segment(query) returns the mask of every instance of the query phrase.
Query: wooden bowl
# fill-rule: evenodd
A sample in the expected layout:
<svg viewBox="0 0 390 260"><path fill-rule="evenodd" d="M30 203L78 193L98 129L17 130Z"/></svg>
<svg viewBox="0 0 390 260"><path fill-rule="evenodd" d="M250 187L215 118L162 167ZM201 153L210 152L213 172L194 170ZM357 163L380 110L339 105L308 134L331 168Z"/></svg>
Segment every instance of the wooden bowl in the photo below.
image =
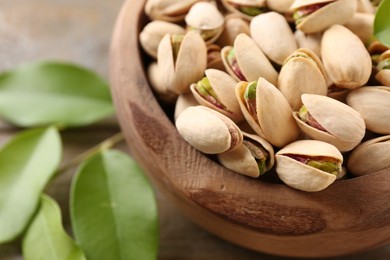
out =
<svg viewBox="0 0 390 260"><path fill-rule="evenodd" d="M390 242L390 170L378 172L367 176L338 181L323 191L314 193L301 192L283 185L261 181L236 174L226 169L193 148L180 137L173 124L157 101L150 88L145 73L145 54L139 49L138 34L147 21L143 8L145 1L125 1L118 18L111 47L111 75L112 91L119 121L132 153L152 180L182 211L186 216L210 232L230 242L255 250L272 254L297 257L325 257L343 255L372 249Z"/></svg>

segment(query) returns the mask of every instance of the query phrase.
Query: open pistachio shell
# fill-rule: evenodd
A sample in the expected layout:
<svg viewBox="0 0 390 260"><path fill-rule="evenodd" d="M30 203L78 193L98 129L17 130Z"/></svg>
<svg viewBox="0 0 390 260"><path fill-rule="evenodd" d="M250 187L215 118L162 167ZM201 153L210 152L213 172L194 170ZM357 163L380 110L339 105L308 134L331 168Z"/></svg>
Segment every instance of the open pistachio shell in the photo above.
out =
<svg viewBox="0 0 390 260"><path fill-rule="evenodd" d="M373 87L363 87L353 91L347 96L347 104L360 113L364 119L367 129L374 132L381 134L390 134L390 87L379 86L377 87Z"/></svg>
<svg viewBox="0 0 390 260"><path fill-rule="evenodd" d="M296 30L294 34L294 36L298 44L299 48L305 48L309 49L315 53L318 57L321 57L321 44L322 34L320 33L306 34L300 30Z"/></svg>
<svg viewBox="0 0 390 260"><path fill-rule="evenodd" d="M300 110L299 112L294 112L294 118L303 132L314 139L329 143L335 146L342 152L349 151L358 145L364 136L365 132L365 124L363 118L356 110L341 102L326 96L311 94L302 94L302 102L305 108Z"/></svg>
<svg viewBox="0 0 390 260"><path fill-rule="evenodd" d="M282 15L275 12L269 12L257 16L251 21L250 26L251 37L253 38L256 43L262 50L270 59L278 64L282 65L286 58L298 48L297 44L292 31L288 24L286 20Z"/></svg>
<svg viewBox="0 0 390 260"><path fill-rule="evenodd" d="M246 20L242 19L239 15L235 14L230 14L226 16L225 15L225 20L224 27L223 31L220 37L218 38L217 43L221 46L233 46L235 39L239 34L244 33L248 35L250 34L249 24Z"/></svg>
<svg viewBox="0 0 390 260"><path fill-rule="evenodd" d="M374 20L375 16L371 13L358 13L358 12L354 14L354 15L345 25L345 27L352 31L355 34L359 37L364 44L368 44L370 40L371 40L373 36Z"/></svg>
<svg viewBox="0 0 390 260"><path fill-rule="evenodd" d="M322 63L315 53L306 48L300 48L290 55L286 60L280 72L278 80L278 88L285 97L293 110L298 110L302 106L301 95L305 93L323 95L327 95L327 87L325 79L325 70L323 67Z"/></svg>
<svg viewBox="0 0 390 260"><path fill-rule="evenodd" d="M268 0L266 1L267 5L271 10L276 11L280 13L287 13L291 12L290 7L294 1L295 0Z"/></svg>
<svg viewBox="0 0 390 260"><path fill-rule="evenodd" d="M296 140L299 134L299 130L292 116L292 110L282 93L273 85L263 78L259 78L257 82L239 82L236 87L236 94L243 114L246 119L255 132L276 147L281 147Z"/></svg>
<svg viewBox="0 0 390 260"><path fill-rule="evenodd" d="M375 138L367 141L358 146L351 154L348 160L348 169L353 175L357 176L361 176L376 172L382 170L390 168L390 135Z"/></svg>
<svg viewBox="0 0 390 260"><path fill-rule="evenodd" d="M341 169L341 165L343 161L342 155L337 148L330 144L315 140L299 140L288 145L276 153L275 160L276 158L276 172L282 181L289 186L303 191L314 192L322 190L326 188L336 180L337 174L330 173L309 165L306 161L309 159L314 162L323 160L332 163L332 167L337 168L340 173ZM299 162L299 158L306 159ZM319 163L314 163L315 165Z"/></svg>
<svg viewBox="0 0 390 260"><path fill-rule="evenodd" d="M175 109L174 116L175 122L177 118L178 118L179 114L187 108L193 106L198 106L199 104L196 100L191 92L188 92L180 95L179 95L175 104Z"/></svg>
<svg viewBox="0 0 390 260"><path fill-rule="evenodd" d="M227 168L241 174L252 177L256 178L263 174L272 168L274 164L274 151L272 146L265 140L259 136L243 133L244 137L243 145L242 144L234 150L219 154L218 159L221 164Z"/></svg>
<svg viewBox="0 0 390 260"><path fill-rule="evenodd" d="M243 136L241 131L235 123L225 116L209 108L202 106L195 106L193 107L189 107L180 113L176 121L176 128L183 138L195 148L200 151L207 154L216 154L235 149L242 144Z"/></svg>
<svg viewBox="0 0 390 260"><path fill-rule="evenodd" d="M173 0L148 0L145 5L145 12L151 20L161 20L171 22L177 22L183 20L188 11L194 3L201 1L199 0L179 0L181 1Z"/></svg>
<svg viewBox="0 0 390 260"><path fill-rule="evenodd" d="M254 17L266 11L265 6L265 0L222 0L222 3L226 9L230 12L240 15L241 17L245 19L250 20Z"/></svg>
<svg viewBox="0 0 390 260"><path fill-rule="evenodd" d="M162 84L169 90L175 93L180 94L188 92L191 84L201 79L202 78L207 65L207 49L204 41L199 34L192 32L187 32L186 34L179 43L175 43L175 36L171 36L170 34L165 35L161 41L158 48L158 63L161 70L161 76Z"/></svg>
<svg viewBox="0 0 390 260"><path fill-rule="evenodd" d="M350 20L355 12L357 8L357 4L356 0L339 0L335 1L323 0L295 0L290 9L297 10L301 9L307 6L311 6L321 4L327 4L320 8L304 17L300 17L299 12L295 14L300 18L295 22L297 23L296 28L306 33L314 33L323 31L331 26L335 24L344 24Z"/></svg>
<svg viewBox="0 0 390 260"><path fill-rule="evenodd" d="M245 118L243 116L235 94L235 88L237 81L235 80L225 72L214 69L209 69L205 71L206 77L196 84L192 84L190 88L195 98L200 104L208 107L217 111L233 120L236 123L241 121ZM207 86L201 85L206 82Z"/></svg>
<svg viewBox="0 0 390 260"><path fill-rule="evenodd" d="M268 59L262 51L257 45L252 38L245 34L241 34L236 37L234 44L234 56L241 74L243 75L246 81L256 81L260 76L264 78L273 84L277 83L278 74ZM229 62L229 55L231 55L232 47L227 46L222 49L221 54L225 66L227 71L234 77L238 80L244 80L239 78Z"/></svg>
<svg viewBox="0 0 390 260"><path fill-rule="evenodd" d="M185 34L185 29L178 25L170 22L160 21L156 20L149 23L144 27L140 34L140 43L144 50L153 58L157 58L157 52L158 46L161 40L167 33L174 34Z"/></svg>
<svg viewBox="0 0 390 260"><path fill-rule="evenodd" d="M364 85L368 80L371 74L372 66L371 57L360 39L348 29L341 25L334 25L324 32L321 44L321 54L323 63L326 70L327 74L337 87L353 89Z"/></svg>
<svg viewBox="0 0 390 260"><path fill-rule="evenodd" d="M381 54L379 58L377 67L378 71L375 77L380 83L386 86L390 86L390 50L387 49L387 50L382 53Z"/></svg>
<svg viewBox="0 0 390 260"><path fill-rule="evenodd" d="M192 30L198 32L207 43L211 43L215 41L221 34L223 29L224 19L223 15L222 15L214 4L207 2L198 2L192 6L185 18L186 25L188 30Z"/></svg>

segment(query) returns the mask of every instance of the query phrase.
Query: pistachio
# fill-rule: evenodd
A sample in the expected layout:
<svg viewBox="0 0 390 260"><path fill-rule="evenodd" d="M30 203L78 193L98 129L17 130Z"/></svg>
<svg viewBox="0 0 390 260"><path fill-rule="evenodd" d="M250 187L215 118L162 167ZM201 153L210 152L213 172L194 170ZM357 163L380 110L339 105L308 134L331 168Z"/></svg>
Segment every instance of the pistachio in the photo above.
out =
<svg viewBox="0 0 390 260"><path fill-rule="evenodd" d="M222 0L222 4L224 5L226 9L233 13L235 13L240 15L244 18L249 20L258 15L263 13L267 11L265 3L265 0Z"/></svg>
<svg viewBox="0 0 390 260"><path fill-rule="evenodd" d="M221 70L225 70L221 55L221 49L219 45L214 44L211 44L207 45L207 68L211 68Z"/></svg>
<svg viewBox="0 0 390 260"><path fill-rule="evenodd" d="M177 97L177 94L173 92L168 89L162 84L160 70L157 63L156 62L152 62L149 66L147 70L147 73L150 84L158 100L162 101L165 103L170 104L174 103Z"/></svg>
<svg viewBox="0 0 390 260"><path fill-rule="evenodd" d="M186 108L199 105L199 104L196 100L191 92L187 92L178 96L175 106L174 118L176 122L176 120L181 112L185 110Z"/></svg>
<svg viewBox="0 0 390 260"><path fill-rule="evenodd" d="M190 84L202 78L207 65L207 49L204 41L199 34L192 32L188 32L183 36L172 36L169 34L165 35L161 41L158 48L158 63L161 70L161 76L162 84L169 90L175 93L180 94L187 92L189 89Z"/></svg>
<svg viewBox="0 0 390 260"><path fill-rule="evenodd" d="M364 85L370 77L372 65L371 58L363 43L357 36L344 26L340 25L334 25L324 32L321 44L321 54L323 63L326 70L327 74L337 87L353 89Z"/></svg>
<svg viewBox="0 0 390 260"><path fill-rule="evenodd" d="M343 159L342 155L337 148L330 144L321 141L313 140L301 140L292 143L286 146L276 153L276 172L282 181L289 186L304 191L313 192L322 190L326 188L335 181L337 177L341 172Z"/></svg>
<svg viewBox="0 0 390 260"><path fill-rule="evenodd" d="M281 147L297 139L299 134L299 130L292 116L292 111L287 101L281 92L272 84L263 78L259 78L258 82L239 82L236 87L236 94L243 114L249 124L257 134L265 139L273 145L277 147Z"/></svg>
<svg viewBox="0 0 390 260"><path fill-rule="evenodd" d="M301 130L311 138L327 142L335 146L342 152L349 151L358 145L364 136L365 132L365 124L361 115L356 111L342 102L333 99L329 97L312 94L303 94L301 98L304 106L300 110L299 112L294 112L293 115Z"/></svg>
<svg viewBox="0 0 390 260"><path fill-rule="evenodd" d="M375 76L376 79L382 84L386 86L390 86L390 50L386 50L386 51L382 53L379 57L377 67L378 72L377 73Z"/></svg>
<svg viewBox="0 0 390 260"><path fill-rule="evenodd" d="M364 13L373 14L375 13L375 9L372 3L372 1L368 0L358 0L357 3L357 12L360 13Z"/></svg>
<svg viewBox="0 0 390 260"><path fill-rule="evenodd" d="M218 159L221 164L227 168L241 174L256 178L268 171L273 167L274 161L274 151L271 145L267 141L262 138L258 136L249 134L244 132L243 135L244 136L243 143L236 149L232 151L222 153L218 155Z"/></svg>
<svg viewBox="0 0 390 260"><path fill-rule="evenodd" d="M256 81L259 77L263 77L269 81L273 84L277 83L278 74L266 56L256 44L252 38L245 34L239 34L236 38L234 43L234 47L226 46L221 50L221 54L225 67L229 74L236 78L236 80L251 81Z"/></svg>
<svg viewBox="0 0 390 260"><path fill-rule="evenodd" d="M226 16L225 15L225 20L224 27L223 31L217 42L220 46L232 46L237 36L242 33L249 35L250 33L249 25L247 21L243 19L239 16L235 14L230 14Z"/></svg>
<svg viewBox="0 0 390 260"><path fill-rule="evenodd" d="M353 16L345 25L345 27L352 31L355 34L359 37L364 44L368 44L370 40L371 40L373 36L374 20L375 17L373 13L360 13L356 12Z"/></svg>
<svg viewBox="0 0 390 260"><path fill-rule="evenodd" d="M323 31L331 26L335 24L344 24L350 20L355 12L357 8L357 4L356 0L340 0L336 1L328 0L295 0L291 7L294 12L293 16L296 24L296 28L306 33L314 33Z"/></svg>
<svg viewBox="0 0 390 260"><path fill-rule="evenodd" d="M298 44L299 48L304 48L309 49L312 51L319 57L321 56L321 44L322 34L320 33L306 34L299 30L294 31L294 36Z"/></svg>
<svg viewBox="0 0 390 260"><path fill-rule="evenodd" d="M207 2L198 2L192 6L188 13L185 17L185 21L187 25L187 29L199 33L205 41L207 43L211 43L215 41L221 34L223 29L224 19L223 15L219 12L217 8L214 4Z"/></svg>
<svg viewBox="0 0 390 260"><path fill-rule="evenodd" d="M176 121L176 128L183 138L195 148L200 151L207 154L216 154L221 153L235 149L242 144L243 136L237 125L227 117L209 108L202 106L195 106L193 107L189 107L180 113Z"/></svg>
<svg viewBox="0 0 390 260"><path fill-rule="evenodd" d="M361 176L369 174L386 169L390 169L390 135L386 135L369 140L363 143L356 148L351 154L348 160L348 170L355 176Z"/></svg>
<svg viewBox="0 0 390 260"><path fill-rule="evenodd" d="M280 13L289 13L291 12L290 7L294 0L268 0L266 1L267 5L271 10L276 11Z"/></svg>
<svg viewBox="0 0 390 260"><path fill-rule="evenodd" d="M267 56L273 61L278 64L282 65L286 58L298 48L297 44L292 31L287 22L284 16L275 12L269 12L257 16L253 18L250 24L250 31L252 37L256 43Z"/></svg>
<svg viewBox="0 0 390 260"><path fill-rule="evenodd" d="M142 47L147 54L154 58L157 58L157 52L158 46L161 40L167 33L174 34L185 34L185 29L180 26L176 24L163 21L152 21L145 26L142 30L139 36L140 42Z"/></svg>
<svg viewBox="0 0 390 260"><path fill-rule="evenodd" d="M325 70L320 60L316 55L316 54L308 49L301 48L292 53L286 60L280 72L278 80L278 88L285 97L293 110L297 110L302 106L301 95L305 93L323 95L327 95L327 87L325 77Z"/></svg>
<svg viewBox="0 0 390 260"><path fill-rule="evenodd" d="M145 7L145 12L151 20L161 20L171 22L177 22L183 20L186 14L193 4L201 0L179 0L181 1L173 0L147 0Z"/></svg>
<svg viewBox="0 0 390 260"><path fill-rule="evenodd" d="M376 133L383 134L390 134L390 87L379 86L373 87L363 87L353 91L347 96L347 104L357 111L361 114L365 122L367 129Z"/></svg>
<svg viewBox="0 0 390 260"><path fill-rule="evenodd" d="M209 69L205 71L206 77L196 83L191 85L190 88L196 100L202 105L206 106L219 112L223 114L231 119L235 122L239 122L244 119L237 100L235 94L235 86L237 83L234 79L225 72L213 69Z"/></svg>

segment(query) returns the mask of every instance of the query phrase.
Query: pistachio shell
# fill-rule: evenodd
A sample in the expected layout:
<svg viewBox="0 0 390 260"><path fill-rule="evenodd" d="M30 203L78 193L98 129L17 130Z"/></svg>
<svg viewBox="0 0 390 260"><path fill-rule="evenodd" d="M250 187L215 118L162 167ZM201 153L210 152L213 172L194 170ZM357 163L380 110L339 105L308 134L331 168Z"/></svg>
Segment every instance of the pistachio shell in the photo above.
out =
<svg viewBox="0 0 390 260"><path fill-rule="evenodd" d="M380 70L375 76L376 79L382 84L386 86L390 86L390 70L388 69L383 69L385 70Z"/></svg>
<svg viewBox="0 0 390 260"><path fill-rule="evenodd" d="M196 88L196 84L192 84L190 88L193 95L199 104L206 106L217 111L233 120L236 123L241 121L245 118L243 116L235 94L235 87L237 83L234 79L225 72L214 69L209 69L205 71L205 73L211 86L216 95L217 99L226 109L223 109L210 102L200 95Z"/></svg>
<svg viewBox="0 0 390 260"><path fill-rule="evenodd" d="M149 66L147 70L147 73L150 84L157 98L165 103L171 104L174 103L177 97L177 94L169 90L162 84L160 72L158 65L156 62L152 62Z"/></svg>
<svg viewBox="0 0 390 260"><path fill-rule="evenodd" d="M301 95L305 93L323 95L327 95L327 87L324 75L325 73L322 63L315 53L307 49L302 48L297 50L288 57L280 72L278 80L278 88L285 97L293 110L298 110L302 106Z"/></svg>
<svg viewBox="0 0 390 260"><path fill-rule="evenodd" d="M294 1L295 0L267 0L266 2L268 7L272 10L282 13L287 13L291 12L290 7Z"/></svg>
<svg viewBox="0 0 390 260"><path fill-rule="evenodd" d="M326 131L320 130L302 121L298 116L298 112L294 112L294 118L303 132L314 139L326 142L333 145L343 152L351 150L358 145L364 136L365 132L365 124L363 119L359 113L345 104L326 96L311 94L303 94L301 98L303 103L307 110L320 126L322 126Z"/></svg>
<svg viewBox="0 0 390 260"><path fill-rule="evenodd" d="M227 168L241 174L255 178L260 176L259 167L252 153L245 144L241 144L237 149L223 153L218 155L218 159L221 164ZM259 136L243 133L244 136L244 140L249 140L255 143L264 150L268 152L268 158L266 161L266 165L265 172L271 169L274 164L274 151L272 146L265 140Z"/></svg>
<svg viewBox="0 0 390 260"><path fill-rule="evenodd" d="M201 0L179 0L181 1L173 0L148 0L145 5L145 12L149 17L150 19L155 20L162 20L170 22L175 22L183 20L186 14L193 4Z"/></svg>
<svg viewBox="0 0 390 260"><path fill-rule="evenodd" d="M321 44L322 34L320 33L306 34L300 30L296 30L294 34L294 36L298 44L299 48L305 48L309 49L315 53L318 57L321 57Z"/></svg>
<svg viewBox="0 0 390 260"><path fill-rule="evenodd" d="M357 176L361 176L376 172L382 170L390 168L390 134L385 136L379 137L365 142L358 146L351 154L348 160L348 169L353 175Z"/></svg>
<svg viewBox="0 0 390 260"><path fill-rule="evenodd" d="M211 43L215 41L221 34L223 29L224 19L223 15L222 15L214 4L207 2L198 2L192 6L185 18L185 23L186 21L187 26L190 30L194 30L201 34L207 43Z"/></svg>
<svg viewBox="0 0 390 260"><path fill-rule="evenodd" d="M207 45L207 68L209 69L211 68L225 71L225 67L222 60L221 53L221 49L219 45L214 44L211 44Z"/></svg>
<svg viewBox="0 0 390 260"><path fill-rule="evenodd" d="M375 13L375 9L370 0L358 0L357 3L358 3L357 8L357 12L362 13L374 14Z"/></svg>
<svg viewBox="0 0 390 260"><path fill-rule="evenodd" d="M340 0L336 1L322 0L296 0L291 7L293 9L297 9L308 5L331 2L324 6L302 19L302 21L295 27L298 29L306 33L314 33L323 31L331 26L335 24L344 24L350 20L355 12L357 8L357 4L356 0Z"/></svg>
<svg viewBox="0 0 390 260"><path fill-rule="evenodd" d="M368 80L370 76L372 66L371 57L360 39L348 29L341 25L334 25L327 30L326 30L323 36L321 44L321 54L324 66L330 79L339 87L352 89L364 85Z"/></svg>
<svg viewBox="0 0 390 260"><path fill-rule="evenodd" d="M250 7L265 7L265 4L266 0L222 0L222 3L227 10L232 13L240 15L241 17L245 19L250 20L254 17L253 16L246 14L235 7L239 5Z"/></svg>
<svg viewBox="0 0 390 260"><path fill-rule="evenodd" d="M382 134L390 134L390 87L383 87L380 86L376 87L363 87L353 91L347 96L347 104L353 108L361 114L366 124L367 129L374 132Z"/></svg>
<svg viewBox="0 0 390 260"><path fill-rule="evenodd" d="M224 28L221 35L217 41L217 43L221 46L233 46L236 36L242 33L249 35L250 33L249 25L247 21L243 19L239 16L235 14L230 14L226 16L225 15L225 19Z"/></svg>
<svg viewBox="0 0 390 260"><path fill-rule="evenodd" d="M331 158L339 161L340 167L343 161L343 157L336 147L327 143L315 140L299 140L288 145L276 153L275 160L276 158L276 172L282 181L289 186L304 191L313 192L322 190L326 188L335 181L336 175L328 173L295 160L285 155L290 154L308 156L317 156Z"/></svg>
<svg viewBox="0 0 390 260"><path fill-rule="evenodd" d="M265 55L252 39L247 34L241 34L236 37L234 44L235 52L236 59L241 72L247 81L254 81L261 77L262 77L269 81L273 84L277 83L278 74L268 59ZM221 53L226 70L234 77L239 80L231 68L227 61L227 56L232 47L225 47Z"/></svg>
<svg viewBox="0 0 390 260"><path fill-rule="evenodd" d="M292 111L287 101L281 92L273 85L263 78L259 78L256 89L256 108L257 114L253 116L257 118L258 124L252 116L245 105L244 94L248 85L248 82L239 82L236 87L236 94L243 114L246 119L255 132L272 144L277 147L281 147L297 139L299 134L299 130L292 116Z"/></svg>
<svg viewBox="0 0 390 260"><path fill-rule="evenodd" d="M157 21L157 20L149 23L144 27L140 34L140 43L144 50L153 58L157 58L157 52L158 46L161 40L167 33L174 34L185 34L185 29L178 25L171 23L163 21Z"/></svg>
<svg viewBox="0 0 390 260"><path fill-rule="evenodd" d="M242 144L243 136L237 125L227 117L209 108L202 106L195 106L193 107L189 107L180 113L176 121L176 128L183 138L195 148L200 151L207 154L216 154L235 149Z"/></svg>
<svg viewBox="0 0 390 260"><path fill-rule="evenodd" d="M175 106L174 118L176 122L176 120L181 112L185 110L186 108L199 105L199 104L196 100L191 92L187 92L178 96Z"/></svg>
<svg viewBox="0 0 390 260"><path fill-rule="evenodd" d="M368 44L370 40L371 40L373 36L374 20L375 16L371 13L355 13L353 17L345 24L345 27L352 31L355 34L359 37L364 44Z"/></svg>
<svg viewBox="0 0 390 260"><path fill-rule="evenodd" d="M162 84L169 90L178 94L188 92L191 84L201 79L206 68L207 64L207 50L206 45L200 35L194 32L187 32L182 41L175 62L174 58L170 34L165 35L159 44L158 53L158 63L161 69L161 77L163 82Z"/></svg>
<svg viewBox="0 0 390 260"><path fill-rule="evenodd" d="M283 16L275 12L269 12L257 16L251 21L250 25L250 29L251 35L254 40L257 44L268 57L273 61L281 65L289 55L295 51L298 47L294 37L293 33L286 20Z"/></svg>

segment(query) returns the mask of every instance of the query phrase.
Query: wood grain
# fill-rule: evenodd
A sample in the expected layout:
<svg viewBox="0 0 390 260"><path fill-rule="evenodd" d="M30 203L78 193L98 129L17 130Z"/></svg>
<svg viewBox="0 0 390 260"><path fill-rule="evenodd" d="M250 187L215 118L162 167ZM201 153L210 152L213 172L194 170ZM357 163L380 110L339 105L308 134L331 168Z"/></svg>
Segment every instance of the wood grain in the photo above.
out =
<svg viewBox="0 0 390 260"><path fill-rule="evenodd" d="M143 11L144 1L127 1L124 5L118 19L111 48L111 76L112 90L119 121L132 153L142 165L157 186L161 188L184 213L194 221L211 232L233 243L256 250L273 254L300 257L324 257L348 254L374 248L390 242L390 171L386 170L362 177L339 181L322 192L306 193L289 188L284 185L258 181L239 175L227 170L194 149L179 136L174 126L156 100L151 91L144 73L143 54L139 49L138 33L146 21Z"/></svg>

